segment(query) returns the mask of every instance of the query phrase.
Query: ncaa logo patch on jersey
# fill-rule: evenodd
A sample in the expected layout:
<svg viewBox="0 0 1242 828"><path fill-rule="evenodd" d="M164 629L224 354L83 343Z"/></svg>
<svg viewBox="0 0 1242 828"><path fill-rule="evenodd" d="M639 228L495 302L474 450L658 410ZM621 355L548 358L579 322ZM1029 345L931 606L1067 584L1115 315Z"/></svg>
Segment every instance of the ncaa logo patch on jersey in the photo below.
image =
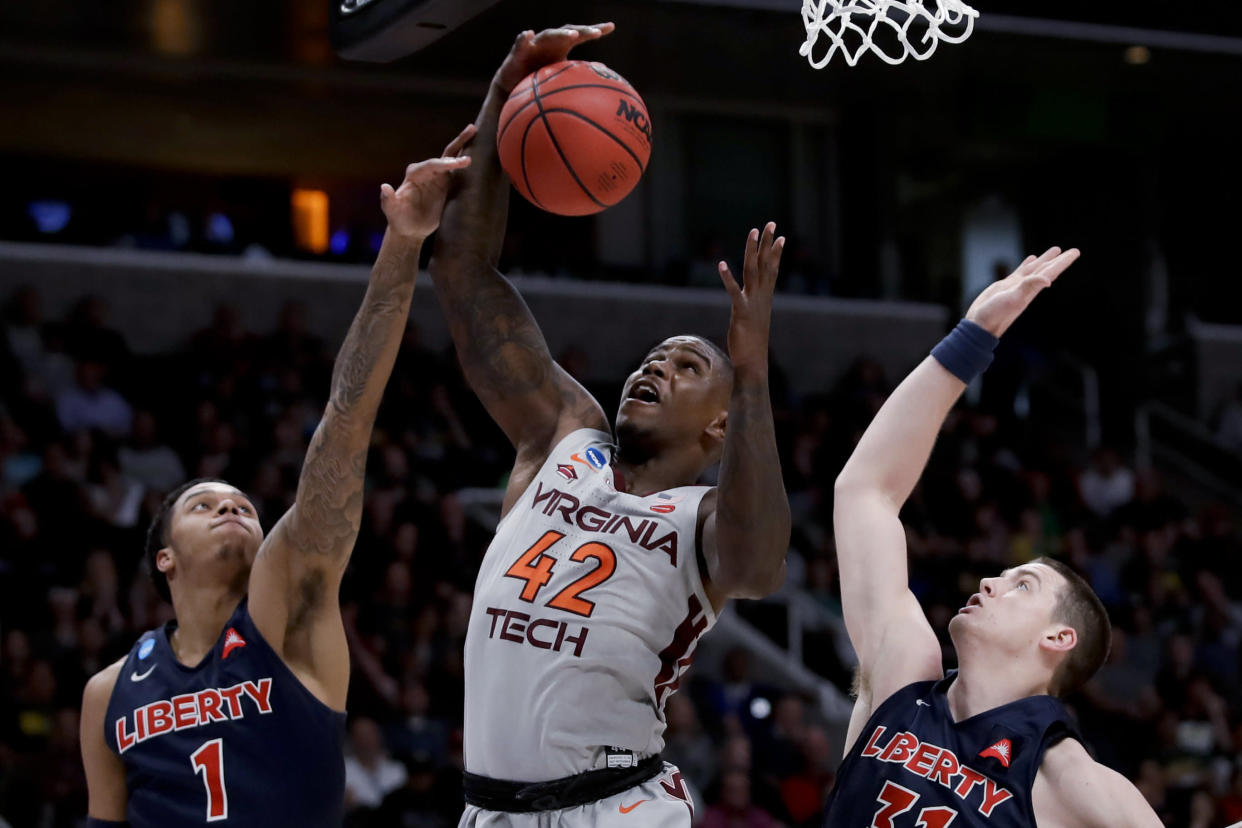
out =
<svg viewBox="0 0 1242 828"><path fill-rule="evenodd" d="M594 447L588 447L585 452L586 459L591 467L598 470L603 469L607 464L607 458L602 451Z"/></svg>
<svg viewBox="0 0 1242 828"><path fill-rule="evenodd" d="M140 660L147 658L151 653L155 646L155 641L153 637L147 637L140 646L137 655Z"/></svg>

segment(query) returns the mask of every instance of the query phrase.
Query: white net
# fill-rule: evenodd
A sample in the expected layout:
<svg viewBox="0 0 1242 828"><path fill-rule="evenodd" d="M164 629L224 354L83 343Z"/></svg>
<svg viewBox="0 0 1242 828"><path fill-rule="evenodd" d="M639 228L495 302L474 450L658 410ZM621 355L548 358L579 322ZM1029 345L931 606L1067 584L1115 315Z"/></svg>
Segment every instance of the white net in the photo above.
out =
<svg viewBox="0 0 1242 828"><path fill-rule="evenodd" d="M803 0L802 14L808 38L799 50L814 68L823 68L838 51L850 67L856 65L862 55L870 50L887 63L898 64L911 57L921 61L931 56L940 42L960 43L971 35L978 11L958 0Z"/></svg>

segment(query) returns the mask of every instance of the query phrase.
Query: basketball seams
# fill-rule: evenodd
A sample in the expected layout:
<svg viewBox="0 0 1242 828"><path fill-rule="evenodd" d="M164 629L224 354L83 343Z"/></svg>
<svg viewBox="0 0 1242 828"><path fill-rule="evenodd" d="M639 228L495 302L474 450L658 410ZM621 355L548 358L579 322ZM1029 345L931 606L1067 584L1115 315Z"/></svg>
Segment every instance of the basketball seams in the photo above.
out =
<svg viewBox="0 0 1242 828"><path fill-rule="evenodd" d="M522 140L520 148L520 158L523 182L527 194L534 203L541 208L546 209L535 194L529 180L527 169L526 156L526 144L530 133L535 124L540 122L541 118L531 118L527 124L522 136Z"/></svg>
<svg viewBox="0 0 1242 828"><path fill-rule="evenodd" d="M542 122L554 149L555 149L566 169L584 193L597 205L603 209L609 206L594 195L586 186L580 178L562 149L553 132L550 121L546 118L539 89L540 83L537 74L533 82L534 102L539 110L539 115L531 119L533 124L536 120ZM523 173L525 178L525 155L523 151Z"/></svg>
<svg viewBox="0 0 1242 828"><path fill-rule="evenodd" d="M581 66L587 65L587 62L574 60L575 61L567 61L565 66L552 73L547 77L542 79L541 83L545 83L565 72L578 67ZM538 69L535 75L537 79ZM532 81L532 87L534 82Z"/></svg>
<svg viewBox="0 0 1242 828"><path fill-rule="evenodd" d="M519 114L536 103L536 97L543 99L549 98L561 92L585 88L599 88L611 90L630 98L642 105L644 113L646 110L645 102L632 88L628 90L607 84L599 83L585 83L564 86L539 95L532 95L532 99L520 105L501 126L497 140L499 142L503 140L506 131ZM523 90L523 94L528 91L533 92L533 87L529 90Z"/></svg>
<svg viewBox="0 0 1242 828"><path fill-rule="evenodd" d="M532 93L532 100L527 102L514 111L510 119L501 125L498 140L502 137L514 118L522 111L533 102L534 80L539 70L538 70L522 80L510 93L508 103L516 96ZM554 72L544 79L545 83L563 73L584 64L582 61L567 61L566 65ZM523 84L526 84L527 80L531 81L523 89Z"/></svg>
<svg viewBox="0 0 1242 828"><path fill-rule="evenodd" d="M574 110L561 108L541 110L541 115L546 121L546 115L555 113L570 115L588 123L610 138L625 150L633 159L638 166L641 174L645 172L645 166L636 153L627 144L605 127L592 119Z"/></svg>

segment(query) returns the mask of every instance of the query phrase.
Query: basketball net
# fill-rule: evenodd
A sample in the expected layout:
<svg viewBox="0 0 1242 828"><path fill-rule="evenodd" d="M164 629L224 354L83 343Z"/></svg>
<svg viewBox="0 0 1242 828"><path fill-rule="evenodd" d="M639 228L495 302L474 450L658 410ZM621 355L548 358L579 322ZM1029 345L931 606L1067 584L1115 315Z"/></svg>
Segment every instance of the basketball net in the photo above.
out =
<svg viewBox="0 0 1242 828"><path fill-rule="evenodd" d="M802 12L807 38L798 51L807 58L814 69L822 68L839 51L849 66L854 66L865 52L871 51L887 63L896 65L911 57L923 61L933 54L939 42L960 43L971 35L977 11L959 0L803 0ZM821 37L827 45L820 57L812 53Z"/></svg>

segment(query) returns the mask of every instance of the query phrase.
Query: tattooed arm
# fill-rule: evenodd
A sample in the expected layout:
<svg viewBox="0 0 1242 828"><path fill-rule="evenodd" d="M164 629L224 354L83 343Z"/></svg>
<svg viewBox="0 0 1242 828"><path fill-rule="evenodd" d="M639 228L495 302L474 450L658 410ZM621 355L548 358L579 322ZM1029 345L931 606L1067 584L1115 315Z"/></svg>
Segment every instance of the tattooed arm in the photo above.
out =
<svg viewBox="0 0 1242 828"><path fill-rule="evenodd" d="M509 185L498 160L496 148L497 120L510 91L530 71L563 59L574 45L603 36L612 30L611 23L593 27L564 27L535 34L523 32L494 78L476 122L479 133L467 152L475 162L462 176L446 208L430 269L467 381L518 452L502 509L505 514L529 483L556 442L571 431L584 426L608 431L607 421L598 403L553 360L540 329L516 289L496 270L506 223Z"/></svg>
<svg viewBox="0 0 1242 828"><path fill-rule="evenodd" d="M259 631L317 698L336 709L344 709L349 676L349 657L337 594L361 522L365 463L374 420L402 338L412 297L422 243L438 224L452 172L467 167L471 160L458 154L474 132L470 126L445 150L444 157L409 166L398 190L383 184L380 199L389 224L363 300L335 362L328 405L312 438L298 484L296 502L272 530L259 551L249 579L250 613Z"/></svg>
<svg viewBox="0 0 1242 828"><path fill-rule="evenodd" d="M767 223L761 235L757 229L748 234L743 271L744 284L740 287L723 261L718 269L732 302L728 342L734 373L722 454L718 487L699 509L704 519L702 546L707 569L706 589L717 612L729 597L761 598L777 590L785 578L785 556L791 532L790 510L781 474L768 386L768 344L772 299L785 237L775 238L776 223Z"/></svg>

